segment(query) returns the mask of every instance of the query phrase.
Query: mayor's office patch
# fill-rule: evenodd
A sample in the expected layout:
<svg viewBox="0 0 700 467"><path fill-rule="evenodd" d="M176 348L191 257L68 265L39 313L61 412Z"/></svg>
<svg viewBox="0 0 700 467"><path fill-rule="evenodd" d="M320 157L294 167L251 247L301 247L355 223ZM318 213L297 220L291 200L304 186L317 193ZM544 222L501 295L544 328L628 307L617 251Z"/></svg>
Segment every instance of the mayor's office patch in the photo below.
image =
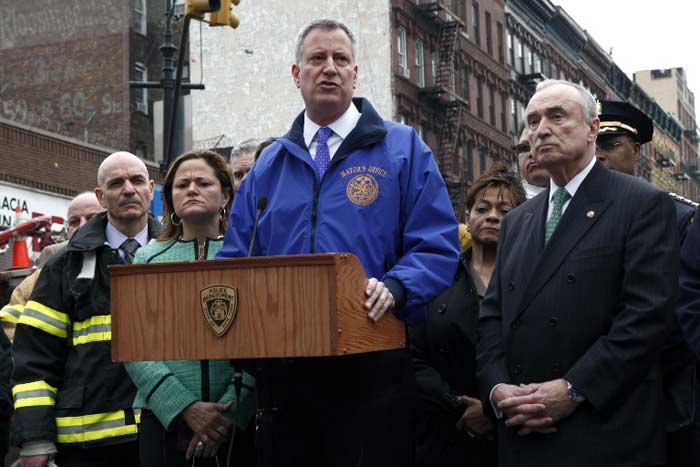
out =
<svg viewBox="0 0 700 467"><path fill-rule="evenodd" d="M211 332L218 337L222 337L229 329L236 317L238 305L238 289L223 285L213 285L200 290L200 303L204 318Z"/></svg>
<svg viewBox="0 0 700 467"><path fill-rule="evenodd" d="M348 199L352 202L359 205L368 205L376 200L379 190L379 184L373 176L367 173L359 174L350 179L348 183L347 182L346 192Z"/></svg>

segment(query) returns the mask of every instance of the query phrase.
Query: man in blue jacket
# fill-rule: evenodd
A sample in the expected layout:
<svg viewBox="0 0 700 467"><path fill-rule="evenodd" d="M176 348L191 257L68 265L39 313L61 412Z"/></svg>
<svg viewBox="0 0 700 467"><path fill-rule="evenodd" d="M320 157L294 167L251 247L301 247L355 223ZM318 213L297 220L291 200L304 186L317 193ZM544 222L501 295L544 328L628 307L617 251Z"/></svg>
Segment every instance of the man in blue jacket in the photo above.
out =
<svg viewBox="0 0 700 467"><path fill-rule="evenodd" d="M268 198L259 221L252 255L261 256L350 251L358 256L368 277L366 308L370 319L378 322L388 310L407 323L424 319L425 305L451 282L458 259L457 224L445 186L430 150L410 127L383 120L366 99L352 99L358 72L353 34L343 23L322 19L308 24L298 36L292 75L307 107L295 120L289 132L265 149L238 191L220 258L246 256L252 235L259 199ZM414 377L409 354L403 349L355 356L277 360L261 365L258 377L259 405L257 428L259 459L261 466L409 466L412 459L412 410Z"/></svg>

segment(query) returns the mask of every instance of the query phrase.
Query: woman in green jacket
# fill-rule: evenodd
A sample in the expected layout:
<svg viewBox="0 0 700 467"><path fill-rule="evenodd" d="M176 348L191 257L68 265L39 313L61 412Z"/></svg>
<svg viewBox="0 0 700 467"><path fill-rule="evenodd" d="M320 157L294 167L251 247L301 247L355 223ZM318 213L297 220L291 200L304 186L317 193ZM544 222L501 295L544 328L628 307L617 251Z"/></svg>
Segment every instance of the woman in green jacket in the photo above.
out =
<svg viewBox="0 0 700 467"><path fill-rule="evenodd" d="M242 436L234 437L237 432L244 432L254 413L253 378L246 373L233 368L229 360L205 360L201 361L160 361L127 363L126 367L138 390L133 407L143 409L139 436L141 464L149 466L225 466L227 457L231 455L230 441L235 438L236 463L245 462L240 457L254 456L252 446L241 446ZM167 173L163 187L164 215L164 229L158 241L138 250L133 263L185 261L213 259L222 245L234 191L230 172L223 157L211 151L194 151L183 154L175 160Z"/></svg>

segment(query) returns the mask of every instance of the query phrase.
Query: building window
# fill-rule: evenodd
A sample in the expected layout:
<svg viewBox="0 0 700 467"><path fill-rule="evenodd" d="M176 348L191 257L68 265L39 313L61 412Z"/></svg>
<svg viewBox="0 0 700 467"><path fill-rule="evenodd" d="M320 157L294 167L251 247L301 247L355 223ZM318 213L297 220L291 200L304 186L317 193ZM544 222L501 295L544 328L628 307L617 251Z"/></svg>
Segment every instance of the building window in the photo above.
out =
<svg viewBox="0 0 700 467"><path fill-rule="evenodd" d="M433 51L431 54L431 70L432 80L433 86L438 86L438 71L439 59L439 55L437 51Z"/></svg>
<svg viewBox="0 0 700 467"><path fill-rule="evenodd" d="M461 69L461 73L460 80L461 90L460 94L463 99L468 102L470 98L469 87L469 69L464 65Z"/></svg>
<svg viewBox="0 0 700 467"><path fill-rule="evenodd" d="M134 88L135 96L136 96L135 103L135 110L143 113L148 114L148 98L147 89L143 88ZM147 70L143 63L137 62L135 64L134 77L136 81L142 82L147 81Z"/></svg>
<svg viewBox="0 0 700 467"><path fill-rule="evenodd" d="M518 59L518 66L520 73L524 74L525 72L525 47L524 43L521 41L519 42Z"/></svg>
<svg viewBox="0 0 700 467"><path fill-rule="evenodd" d="M400 114L399 117L399 123L403 124L404 125L409 125L409 120L408 116L404 114Z"/></svg>
<svg viewBox="0 0 700 467"><path fill-rule="evenodd" d="M489 12L485 12L485 27L486 41L487 51L489 55L493 55L492 33L491 16Z"/></svg>
<svg viewBox="0 0 700 467"><path fill-rule="evenodd" d="M479 170L480 174L484 172L486 169L486 154L487 150L485 146L480 146L479 149Z"/></svg>
<svg viewBox="0 0 700 467"><path fill-rule="evenodd" d="M463 155L465 163L466 173L468 180L474 180L473 167L473 150L471 142L467 141L463 147Z"/></svg>
<svg viewBox="0 0 700 467"><path fill-rule="evenodd" d="M135 32L145 35L147 34L147 15L146 0L135 0L134 7L134 23L133 27Z"/></svg>
<svg viewBox="0 0 700 467"><path fill-rule="evenodd" d="M501 128L504 133L507 133L507 125L506 108L506 104L507 98L506 94L501 94L500 118L501 122Z"/></svg>
<svg viewBox="0 0 700 467"><path fill-rule="evenodd" d="M398 42L397 46L398 56L398 61L400 73L403 77L410 78L410 72L407 64L406 43L406 30L402 27L398 27L397 38Z"/></svg>
<svg viewBox="0 0 700 467"><path fill-rule="evenodd" d="M537 54L533 54L535 55L534 70L535 73L542 73L543 68L542 64L542 60L540 56Z"/></svg>
<svg viewBox="0 0 700 467"><path fill-rule="evenodd" d="M497 21L496 23L497 27L497 46L498 60L500 64L504 64L504 52L503 31L503 27L501 23Z"/></svg>
<svg viewBox="0 0 700 467"><path fill-rule="evenodd" d="M427 132L425 127L422 123L421 125L419 125L418 131L420 139L426 143L427 145Z"/></svg>
<svg viewBox="0 0 700 467"><path fill-rule="evenodd" d="M510 67L514 67L515 60L514 57L514 37L510 31L507 32L508 52L508 64Z"/></svg>
<svg viewBox="0 0 700 467"><path fill-rule="evenodd" d="M477 113L478 117L483 119L484 114L483 109L483 90L482 81L480 77L476 77L477 97Z"/></svg>
<svg viewBox="0 0 700 467"><path fill-rule="evenodd" d="M489 121L491 125L495 127L496 123L495 110L495 91L493 86L489 84Z"/></svg>
<svg viewBox="0 0 700 467"><path fill-rule="evenodd" d="M467 24L467 0L458 0L458 15L461 20L466 24Z"/></svg>
<svg viewBox="0 0 700 467"><path fill-rule="evenodd" d="M424 47L423 42L420 38L415 41L415 56L416 78L417 85L421 88L425 86L424 53Z"/></svg>
<svg viewBox="0 0 700 467"><path fill-rule="evenodd" d="M479 13L479 6L477 2L472 2L473 10L473 16L472 20L473 24L473 35L475 43L479 46L481 45L480 38Z"/></svg>
<svg viewBox="0 0 700 467"><path fill-rule="evenodd" d="M517 104L515 100L516 99L511 99L510 103L511 105L511 117L512 129L511 133L515 135L517 132L520 124L519 121L517 111Z"/></svg>
<svg viewBox="0 0 700 467"><path fill-rule="evenodd" d="M461 157L459 153L460 152L458 148L455 148L455 151L450 153L448 156L451 158L452 166L452 172L455 176L459 177L460 175L460 167Z"/></svg>

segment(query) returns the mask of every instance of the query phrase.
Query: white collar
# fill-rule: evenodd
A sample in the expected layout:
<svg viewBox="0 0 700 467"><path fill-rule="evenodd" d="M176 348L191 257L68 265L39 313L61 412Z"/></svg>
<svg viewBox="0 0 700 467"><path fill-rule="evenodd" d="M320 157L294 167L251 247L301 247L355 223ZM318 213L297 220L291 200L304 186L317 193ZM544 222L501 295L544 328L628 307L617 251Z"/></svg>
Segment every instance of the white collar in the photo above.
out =
<svg viewBox="0 0 700 467"><path fill-rule="evenodd" d="M546 189L532 184L531 184L524 180L522 180L522 184L524 189L525 189L526 194L526 198L529 199L533 198Z"/></svg>
<svg viewBox="0 0 700 467"><path fill-rule="evenodd" d="M334 122L326 126L332 130L337 135L344 140L355 127L360 118L361 114L352 102L351 103L347 110ZM307 149L310 145L318 130L321 126L311 120L308 116L306 110L304 113L304 139Z"/></svg>
<svg viewBox="0 0 700 467"><path fill-rule="evenodd" d="M141 246L147 245L148 241L148 224L136 235L133 237L128 237L121 232L108 221L105 231L107 242L113 249L119 249L123 242L129 238L133 238L138 241Z"/></svg>
<svg viewBox="0 0 700 467"><path fill-rule="evenodd" d="M590 172L595 164L597 159L594 156L589 163L575 176L567 183L564 187L572 199L575 195L575 194L584 180ZM550 178L550 187L549 200L551 204L554 195L559 186L555 184L554 180Z"/></svg>

